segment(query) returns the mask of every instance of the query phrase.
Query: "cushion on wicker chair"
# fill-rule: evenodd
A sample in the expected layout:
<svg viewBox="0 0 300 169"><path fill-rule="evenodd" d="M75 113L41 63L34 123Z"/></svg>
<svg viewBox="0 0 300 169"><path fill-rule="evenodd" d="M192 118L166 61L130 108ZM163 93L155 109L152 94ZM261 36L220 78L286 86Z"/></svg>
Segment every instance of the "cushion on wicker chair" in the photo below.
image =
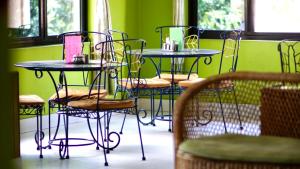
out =
<svg viewBox="0 0 300 169"><path fill-rule="evenodd" d="M84 99L88 98L89 94L89 89L87 88L78 89L68 88L68 99L71 100L77 100ZM66 99L66 90L64 89L60 89L58 93L59 95L59 99L63 100ZM90 97L95 98L97 98L98 90L94 89L96 90L92 90L91 93ZM107 93L107 91L105 90L100 90L100 97L102 97L106 95ZM57 100L57 94L55 93L48 99L51 100Z"/></svg>
<svg viewBox="0 0 300 169"><path fill-rule="evenodd" d="M22 105L39 105L44 104L44 100L40 97L36 95L20 95L19 98L19 104Z"/></svg>
<svg viewBox="0 0 300 169"><path fill-rule="evenodd" d="M99 110L104 110L121 109L130 108L134 107L135 103L134 100L106 100L102 99L104 100L99 100ZM84 99L82 100L72 101L68 103L68 106L75 108L93 110L97 110L97 99Z"/></svg>
<svg viewBox="0 0 300 169"><path fill-rule="evenodd" d="M192 75L191 73L189 79L188 78L188 74L174 74L174 82L177 83L180 81L182 81L187 80L193 80L198 78L198 74L193 73ZM164 73L160 74L160 79L162 79L166 80L170 82L172 81L172 74L171 74ZM158 75L157 77L156 75L155 79L159 79Z"/></svg>
<svg viewBox="0 0 300 169"><path fill-rule="evenodd" d="M139 89L140 88L163 88L170 87L171 83L169 81L162 79L158 79L154 78L150 79L146 78L148 79L140 79ZM122 86L127 88L128 89L136 88L138 83L138 81L137 80L133 80L133 81L131 84L127 79L123 79L121 83Z"/></svg>
<svg viewBox="0 0 300 169"><path fill-rule="evenodd" d="M254 136L232 135L222 135L218 136L203 137L199 139L187 140L182 143L179 147L179 153L186 153L201 157L217 160L228 160L250 162L282 163L283 164L300 164L300 139L290 138L285 137L265 136Z"/></svg>

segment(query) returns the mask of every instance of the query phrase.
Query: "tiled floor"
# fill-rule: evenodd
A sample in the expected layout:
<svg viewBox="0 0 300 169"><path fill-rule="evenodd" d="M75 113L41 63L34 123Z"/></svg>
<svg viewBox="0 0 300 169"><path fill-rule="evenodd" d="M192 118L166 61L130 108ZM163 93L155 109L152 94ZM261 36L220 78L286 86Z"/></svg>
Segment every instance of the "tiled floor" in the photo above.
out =
<svg viewBox="0 0 300 169"><path fill-rule="evenodd" d="M142 126L144 146L146 157L146 161L142 161L141 152L136 124L136 119L134 115L129 115L126 121L123 135L121 135L121 141L119 146L113 151L107 155L109 164L109 167L104 167L103 151L95 149L95 145L80 147L70 147L70 159L60 160L58 152L58 147L53 146L51 150L47 149L43 151L44 158L40 159L36 150L36 146L34 140L34 129L35 119L29 119L21 120L21 158L16 160L16 164L19 168L26 169L92 169L97 168L120 169L170 169L174 168L173 138L171 133L167 131L168 127L168 122L161 122L157 121L156 127L150 126ZM77 118L72 118L70 123L71 137L90 137L89 133L87 129L86 120ZM119 130L123 116L120 114L115 114L112 119L111 123L112 129ZM48 126L47 121L47 115L44 119L44 127ZM56 121L56 114L51 117L52 121ZM56 123L54 122L51 125L53 130ZM49 135L47 131L45 135Z"/></svg>

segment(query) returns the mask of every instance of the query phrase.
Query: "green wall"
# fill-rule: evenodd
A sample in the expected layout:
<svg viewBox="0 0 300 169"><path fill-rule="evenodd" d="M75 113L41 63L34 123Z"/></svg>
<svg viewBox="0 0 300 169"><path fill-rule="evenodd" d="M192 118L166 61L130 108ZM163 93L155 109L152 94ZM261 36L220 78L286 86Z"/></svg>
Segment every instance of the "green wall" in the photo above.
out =
<svg viewBox="0 0 300 169"><path fill-rule="evenodd" d="M148 48L155 48L159 47L159 34L154 31L156 26L167 25L172 25L172 0L110 0L111 11L113 28L123 31L128 32L129 36L142 38L146 40ZM24 61L35 60L42 60L61 59L61 52L62 50L60 45L52 45L50 46L44 46L13 49L9 50L11 62L9 65L11 70L16 70L20 72L20 94L26 94L35 93L47 100L54 91L53 87L47 74L41 80L34 77L34 72L19 68L14 67L13 64ZM280 72L280 61L276 46L278 42L274 41L254 41L242 40L238 65L238 71L243 70L269 72ZM205 77L212 75L217 74L219 62L219 55L213 57L213 62L209 65L200 64L200 76ZM217 40L202 40L201 43L202 47L221 50L221 41ZM89 30L92 31L94 14L92 12L95 6L93 4L96 0L90 0L88 3L88 8L89 12L88 16ZM153 68L148 63L145 68L151 70L146 74L149 76L154 74ZM77 77L75 78L76 75L72 74L71 82L76 81Z"/></svg>

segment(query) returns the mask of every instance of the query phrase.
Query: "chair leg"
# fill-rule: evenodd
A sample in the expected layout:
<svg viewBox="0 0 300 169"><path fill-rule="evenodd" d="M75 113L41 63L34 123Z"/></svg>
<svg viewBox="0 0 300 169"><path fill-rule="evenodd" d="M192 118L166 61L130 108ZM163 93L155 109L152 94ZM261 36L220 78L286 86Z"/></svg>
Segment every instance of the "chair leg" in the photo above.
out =
<svg viewBox="0 0 300 169"><path fill-rule="evenodd" d="M60 140L59 150L59 154L61 159L69 159L69 137L68 132L69 118L68 114L64 114L63 117L64 121L65 137L64 139Z"/></svg>
<svg viewBox="0 0 300 169"><path fill-rule="evenodd" d="M40 124L39 128L38 132L39 130L39 144L40 154L40 158L43 158L43 152L42 154L43 147L43 143L42 145L44 137L44 133L42 127L43 126L42 121L42 114L43 106L39 106L37 112L38 110L37 115L38 113L40 123L38 124Z"/></svg>
<svg viewBox="0 0 300 169"><path fill-rule="evenodd" d="M137 111L138 113L137 107L136 105L135 109L137 121L139 135L141 147L142 153L142 159L143 161L147 159L146 158L144 154L144 150L142 138L140 126L140 123L138 118L138 114Z"/></svg>
<svg viewBox="0 0 300 169"><path fill-rule="evenodd" d="M48 148L51 149L51 143L50 145L51 135L51 102L49 99L48 104L48 137L49 143L48 144Z"/></svg>
<svg viewBox="0 0 300 169"><path fill-rule="evenodd" d="M104 165L107 166L108 166L108 163L106 154L105 145L104 147L105 143L103 133L101 122L101 118L100 117L99 112L97 112L97 131L99 131L102 145L103 147L103 153L105 162ZM99 142L97 142L97 145L99 145ZM105 128L104 129L105 131ZM101 148L101 145L100 146Z"/></svg>
<svg viewBox="0 0 300 169"><path fill-rule="evenodd" d="M224 114L222 101L221 98L220 92L217 88L216 91L219 101L221 111L223 122L224 127L225 131L226 134L227 132L227 128Z"/></svg>
<svg viewBox="0 0 300 169"><path fill-rule="evenodd" d="M233 91L235 102L237 112L238 118L240 125L240 129L243 130L242 121L241 120L239 108L236 95L235 90L235 89L233 86Z"/></svg>
<svg viewBox="0 0 300 169"><path fill-rule="evenodd" d="M123 134L123 129L127 115L128 111L127 109L124 114L124 117L122 123L121 128L119 133L122 134Z"/></svg>

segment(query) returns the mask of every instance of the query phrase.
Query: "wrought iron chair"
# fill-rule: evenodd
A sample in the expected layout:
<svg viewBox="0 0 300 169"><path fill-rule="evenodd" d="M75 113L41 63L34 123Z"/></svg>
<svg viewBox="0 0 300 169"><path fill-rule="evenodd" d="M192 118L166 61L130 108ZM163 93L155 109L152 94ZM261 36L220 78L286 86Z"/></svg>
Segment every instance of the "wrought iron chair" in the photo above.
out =
<svg viewBox="0 0 300 169"><path fill-rule="evenodd" d="M69 117L73 116L78 117L84 118L88 120L96 117L91 115L86 112L79 112L73 113L68 109L67 104L71 101L89 98L94 98L103 97L108 94L106 90L101 90L101 93L96 89L91 88L91 82L93 79L88 75L92 72L83 72L83 84L71 84L67 83L67 75L62 71L59 75L59 81L57 86L55 90L55 94L51 96L48 102L49 104L49 114L55 108L56 112L58 115L58 121L57 126L53 135L51 135L50 122L50 115L49 118L49 146L54 145L59 147L59 154L62 159L64 158L69 159L69 147L89 145L95 144L100 140L95 140L95 136L94 136L89 122L88 125L92 137L91 139L79 138L71 138L69 135ZM94 62L100 66L102 60L100 59L105 51L95 50L95 46L96 46L98 42L107 42L112 38L107 34L96 32L67 32L59 36L63 42L63 59L67 61L67 56L87 54L90 58L89 57L89 62ZM59 137L58 134L60 128L60 124L63 119L64 125L65 137ZM84 141L87 143L69 143L69 141ZM104 89L106 89L105 83L102 83L97 85L101 86ZM55 82L54 78L51 74L50 76L54 83ZM107 164L106 158L106 154L104 152L105 158L105 164ZM98 131L96 137L99 138ZM99 144L97 144L97 149L99 149ZM97 60L92 60L92 59L100 58ZM95 76L99 76L97 73Z"/></svg>
<svg viewBox="0 0 300 169"><path fill-rule="evenodd" d="M249 169L290 168L300 168L300 117L298 112L300 104L300 75L297 74L279 73L234 72L212 77L200 82L195 83L184 92L181 97L177 100L176 105L174 121L174 132L176 160L176 168L207 168L211 169L218 168L245 168ZM223 117L219 110L221 109L218 96L207 91L212 88L217 88L228 81L232 81L235 85L236 97L228 93L222 93L222 97L224 109L224 114L228 120L227 133L222 123ZM238 99L238 104L242 121L244 121L244 130L240 130L240 120L234 114L236 110L235 100ZM286 86L278 86L278 83L284 83Z"/></svg>
<svg viewBox="0 0 300 169"><path fill-rule="evenodd" d="M155 109L155 104L154 102L155 96L161 96L162 92L170 87L170 82L166 80L162 79L152 78L142 78L141 80L143 84L139 86L139 97L150 97L150 113L151 111L150 120L148 121L141 117L148 117L147 116L147 112L144 108L142 112L139 113L145 113L145 116L143 115L138 115L142 118L139 118L141 123L144 125L155 125L155 117L159 111L158 109L156 113L154 113ZM122 60L123 57L124 59L124 49L125 45L124 41L128 39L129 39L127 33L121 31L115 30L108 30L109 34L111 35L114 40L113 45L114 52L113 52L115 60ZM121 90L123 90L123 88L127 88L125 89L130 92L135 93L134 91L137 90L137 86L127 82L128 78L124 78L119 81L116 82L116 91ZM119 133L122 134L125 121L127 114L131 112L129 111L124 113L124 117L121 128ZM138 70L133 70L130 72L135 72ZM162 102L158 103L162 105ZM146 43L143 44L146 45Z"/></svg>
<svg viewBox="0 0 300 169"><path fill-rule="evenodd" d="M84 31L82 32L67 32L59 35L58 37L61 41L63 45L62 59L68 62L72 62L72 57L75 55L83 55L83 54L88 56L86 62L96 61L99 54L95 50L95 46L98 42L103 41L107 38L106 34L98 32L88 32ZM93 78L94 72L88 71L82 71L82 81L78 82L78 80L74 83L68 85L68 91L67 93L64 85L63 84L64 82L65 72L60 72L60 80L57 85L55 93L48 99L48 109L49 115L53 109L58 108L60 104L64 104L71 100L77 100L89 97L89 92L90 82ZM96 95L98 91L93 89L91 92L92 95ZM104 90L102 91L102 95L104 95L108 92ZM51 131L49 127L49 138L51 135ZM51 125L49 118L49 125Z"/></svg>
<svg viewBox="0 0 300 169"><path fill-rule="evenodd" d="M119 145L120 141L120 135L116 132L110 130L110 122L113 114L117 112L125 113L131 110L133 111L137 119L137 127L141 146L142 156L142 160L145 160L144 150L138 114L137 100L139 95L139 87L142 83L140 81L140 73L142 61L142 53L144 45L144 41L140 40L123 40L124 46L123 57L116 57L113 44L119 40L111 40L107 42L97 44L96 49L102 51L101 59L106 61L100 64L106 68L98 74L96 79L92 82L92 87L96 87L98 91L97 97L89 97L85 99L81 99L76 101L72 101L68 103L68 108L71 114L81 114L85 112L89 118L94 117L97 121L97 137L93 137L99 147L103 148L105 159L105 165L108 165L106 158L106 153L108 153ZM114 81L115 85L119 87L117 90L113 90L113 93L104 97L101 96L101 90L105 89L96 84L106 83L106 76ZM125 86L133 85L136 90L129 91L127 87L121 87L115 82L121 82L126 84ZM118 140L113 140L113 136Z"/></svg>
<svg viewBox="0 0 300 169"><path fill-rule="evenodd" d="M103 41L107 38L106 34L98 32L87 32L67 32L59 35L58 38L62 40L63 48L62 59L68 62L72 62L73 55L80 55L84 54L88 56L87 61L92 61L97 59L99 54L95 49L95 45L99 42ZM93 72L87 71L82 71L82 81L78 83L72 84L68 84L69 87L75 87L73 88L69 88L68 95L69 99L76 100L80 99L85 98L89 95L89 82L91 81ZM65 99L66 95L65 89L62 87L64 86L59 83L57 89L58 92L52 95L49 100L49 105L54 105L58 101L62 101ZM63 81L62 77L64 76L65 72L60 72L60 81ZM91 94L95 94L98 92L94 89ZM107 93L103 90L103 94Z"/></svg>
<svg viewBox="0 0 300 169"><path fill-rule="evenodd" d="M37 95L20 95L19 98L19 115L22 116L36 116L36 130L34 138L37 145L37 151L38 149L40 153L39 157L43 159L43 155L42 151L44 147L43 146L42 142L44 138L45 135L43 131L42 122L42 112L44 108L45 101L40 97Z"/></svg>
<svg viewBox="0 0 300 169"><path fill-rule="evenodd" d="M300 42L298 41L286 40L282 40L278 45L278 51L280 55L281 71L284 73L299 73L300 71Z"/></svg>
<svg viewBox="0 0 300 169"><path fill-rule="evenodd" d="M220 74L228 72L235 72L237 67L239 52L241 36L241 31L226 31L221 34L221 38L223 39L223 44L219 67L218 74ZM223 101L221 95L222 92L229 92L233 94L235 99L236 98L235 87L233 82L229 81L223 81L225 82L221 84L216 88L211 89L210 91L216 94L219 98L220 110L222 114L224 109L223 106ZM181 81L180 81L178 85L182 88L184 89L189 87L195 83L197 83L205 79L206 78L199 78L191 80ZM236 110L238 117L240 117L239 109L237 100L235 100ZM223 115L224 119L223 119L225 130L227 129L226 124L226 120L224 116ZM240 128L243 129L242 123L240 119Z"/></svg>

